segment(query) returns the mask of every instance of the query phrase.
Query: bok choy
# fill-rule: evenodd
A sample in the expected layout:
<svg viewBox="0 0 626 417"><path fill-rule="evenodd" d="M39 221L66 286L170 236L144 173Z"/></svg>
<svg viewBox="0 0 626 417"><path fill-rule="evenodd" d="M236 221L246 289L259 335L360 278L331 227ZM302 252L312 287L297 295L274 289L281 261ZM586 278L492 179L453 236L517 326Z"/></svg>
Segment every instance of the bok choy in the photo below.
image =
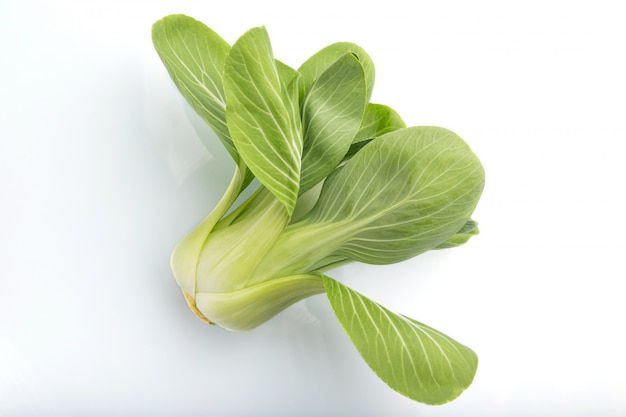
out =
<svg viewBox="0 0 626 417"><path fill-rule="evenodd" d="M321 49L296 70L274 58L266 28L258 27L245 32L232 46L202 23L184 15L170 15L155 23L152 34L157 52L183 97L212 129L234 161L234 173L225 194L204 220L176 245L171 258L171 269L191 309L202 321L235 331L252 330L290 305L312 295L325 293L337 318L368 365L389 387L419 402L436 405L454 399L471 384L478 364L474 351L422 323L393 312L329 277L327 271L354 261L381 265L404 261L429 250L460 246L479 231L471 217L484 185L484 172L479 160L464 141L451 131L438 127L406 127L401 117L390 107L370 102L374 81L374 66L369 55L356 44L341 42ZM240 205L234 203L255 177L260 185Z"/></svg>

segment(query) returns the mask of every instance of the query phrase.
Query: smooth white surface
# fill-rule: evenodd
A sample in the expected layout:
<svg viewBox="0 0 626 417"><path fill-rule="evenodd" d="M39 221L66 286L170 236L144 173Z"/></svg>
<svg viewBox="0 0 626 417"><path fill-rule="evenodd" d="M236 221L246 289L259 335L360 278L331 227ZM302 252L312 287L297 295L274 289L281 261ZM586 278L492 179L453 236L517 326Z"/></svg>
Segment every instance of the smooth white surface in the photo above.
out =
<svg viewBox="0 0 626 417"><path fill-rule="evenodd" d="M620 2L446 2L359 2L319 1L310 3L174 1L20 1L0 2L0 267L0 416L210 416L622 416L626 414L626 340L624 333L624 249L626 106L626 31ZM180 12L195 16L232 42L249 27L266 24L278 58L294 66L325 45L342 40L358 43L369 52L378 68L374 100L395 107L410 125L443 125L461 134L480 157L487 172L487 186L474 218L480 220L482 234L460 249L427 254L402 264L384 267L351 265L333 275L386 305L445 332L476 350L481 360L474 384L456 401L436 408L417 404L391 391L371 373L343 334L322 295L296 305L253 332L236 334L205 326L190 313L170 273L167 259L173 246L215 203L228 182L232 165L216 140L208 151L198 139L208 133L182 101L153 50L150 38L151 23L165 15Z"/></svg>

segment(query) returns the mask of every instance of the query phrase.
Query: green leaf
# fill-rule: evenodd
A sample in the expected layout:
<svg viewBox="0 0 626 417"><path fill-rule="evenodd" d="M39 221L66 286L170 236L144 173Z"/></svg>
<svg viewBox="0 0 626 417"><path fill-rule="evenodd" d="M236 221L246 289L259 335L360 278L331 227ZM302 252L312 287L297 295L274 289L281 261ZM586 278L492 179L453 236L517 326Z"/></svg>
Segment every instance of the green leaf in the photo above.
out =
<svg viewBox="0 0 626 417"><path fill-rule="evenodd" d="M296 70L276 59L275 61L281 85L285 87L284 89L285 99L284 101L291 118L296 123L300 137L303 135L302 130L299 95L299 87L301 78L301 74Z"/></svg>
<svg viewBox="0 0 626 417"><path fill-rule="evenodd" d="M356 55L363 68L366 86L366 101L369 101L374 87L375 69L373 62L370 57L363 48L355 44L347 42L338 42L330 45L319 51L302 64L298 70L302 75L302 81L300 87L300 94L301 100L308 93L317 78L337 59L347 53L352 53Z"/></svg>
<svg viewBox="0 0 626 417"><path fill-rule="evenodd" d="M366 362L379 377L394 390L414 400L431 405L446 403L456 398L471 384L477 368L478 360L476 354L470 349L438 331L407 317L394 313L357 292L328 277L324 277L324 284L329 301L339 321L355 346Z"/></svg>
<svg viewBox="0 0 626 417"><path fill-rule="evenodd" d="M402 261L436 248L460 230L469 219L480 197L484 184L484 172L479 160L463 140L448 129L434 127L412 127L398 130L384 135L372 141L353 157L327 177L313 208L285 228L266 257L268 261L257 269L256 273L262 276L304 273L313 269L323 271L339 262L357 261L373 264L389 264ZM281 259L280 264L268 260Z"/></svg>
<svg viewBox="0 0 626 417"><path fill-rule="evenodd" d="M353 139L360 127L366 104L365 80L363 70L357 58L351 53L346 53L333 62L317 79L311 88L302 105L302 114L304 133L304 143L302 165L302 174L300 188L301 193L309 189L329 175L342 159L348 150Z"/></svg>
<svg viewBox="0 0 626 417"><path fill-rule="evenodd" d="M462 228L474 210L484 186L484 172L479 160L463 140L449 130L436 127L414 127L394 131L375 139L326 179L317 204L302 221L304 227L323 230L327 237L319 245L335 245L337 249L332 254L345 256L353 260L377 264L387 264L405 260L438 246Z"/></svg>
<svg viewBox="0 0 626 417"><path fill-rule="evenodd" d="M298 195L302 149L302 131L301 122L295 111L298 105L294 103L296 86L291 79L286 86L284 80L285 68L274 60L269 38L265 28L259 27L250 30L240 37L233 46L224 66L224 89L227 103L226 116L231 136L239 153L256 178L275 195L291 215ZM281 66L280 74L277 65Z"/></svg>
<svg viewBox="0 0 626 417"><path fill-rule="evenodd" d="M387 133L406 127L405 123L396 111L385 105L369 103L366 109L361 126L350 147L344 158L345 160L349 159L368 143L373 139Z"/></svg>
<svg viewBox="0 0 626 417"><path fill-rule="evenodd" d="M355 143L368 139L372 139L383 135L384 134L406 127L405 123L397 112L390 107L380 104L369 103L365 112L362 123L358 132L353 141Z"/></svg>
<svg viewBox="0 0 626 417"><path fill-rule="evenodd" d="M475 236L479 234L478 222L470 219L459 231L444 242L436 247L435 249L443 249L457 247L467 243L471 237Z"/></svg>
<svg viewBox="0 0 626 417"><path fill-rule="evenodd" d="M222 74L225 61L231 46L217 34L202 23L190 17L182 15L170 15L158 21L153 25L152 32L153 43L170 76L179 90L191 106L198 114L214 131L236 163L239 163L239 155L231 138L226 123L225 111L226 107L222 81Z"/></svg>

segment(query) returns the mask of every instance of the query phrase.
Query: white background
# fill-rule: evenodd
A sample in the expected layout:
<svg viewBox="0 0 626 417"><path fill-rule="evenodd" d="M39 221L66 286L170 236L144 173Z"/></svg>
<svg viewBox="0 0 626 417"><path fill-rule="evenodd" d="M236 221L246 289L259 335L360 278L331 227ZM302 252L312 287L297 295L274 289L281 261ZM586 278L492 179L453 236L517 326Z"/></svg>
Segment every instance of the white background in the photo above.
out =
<svg viewBox="0 0 626 417"><path fill-rule="evenodd" d="M573 416L626 416L625 258L626 25L619 1L366 2L192 1L0 1L0 417L9 416ZM395 107L409 125L442 125L461 135L481 158L487 173L487 185L475 215L483 233L462 248L427 254L398 265L382 267L352 265L330 274L384 304L447 333L477 351L481 362L473 384L457 401L436 408L415 403L390 390L369 370L340 329L323 295L299 303L251 333L232 333L204 325L189 312L169 270L169 253L177 241L210 210L226 186L233 166L217 141L207 151L199 140L211 135L184 104L151 46L150 24L169 13L186 13L206 23L231 43L249 27L266 24L277 57L293 67L330 42L352 41L367 49L378 68L373 100Z"/></svg>

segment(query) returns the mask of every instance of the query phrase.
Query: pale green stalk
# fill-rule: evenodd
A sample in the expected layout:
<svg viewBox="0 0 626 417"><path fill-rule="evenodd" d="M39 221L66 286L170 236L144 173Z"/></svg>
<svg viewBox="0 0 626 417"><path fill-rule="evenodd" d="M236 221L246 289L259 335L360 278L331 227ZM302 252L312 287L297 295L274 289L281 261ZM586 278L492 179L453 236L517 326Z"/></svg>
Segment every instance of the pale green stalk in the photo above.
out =
<svg viewBox="0 0 626 417"><path fill-rule="evenodd" d="M170 265L177 282L183 291L189 296L193 296L196 291L198 266L201 258L200 255L209 235L213 228L235 201L239 193L243 183L242 171L246 172L244 168L236 167L229 185L225 193L210 214L195 228L177 244L171 255L170 261Z"/></svg>

